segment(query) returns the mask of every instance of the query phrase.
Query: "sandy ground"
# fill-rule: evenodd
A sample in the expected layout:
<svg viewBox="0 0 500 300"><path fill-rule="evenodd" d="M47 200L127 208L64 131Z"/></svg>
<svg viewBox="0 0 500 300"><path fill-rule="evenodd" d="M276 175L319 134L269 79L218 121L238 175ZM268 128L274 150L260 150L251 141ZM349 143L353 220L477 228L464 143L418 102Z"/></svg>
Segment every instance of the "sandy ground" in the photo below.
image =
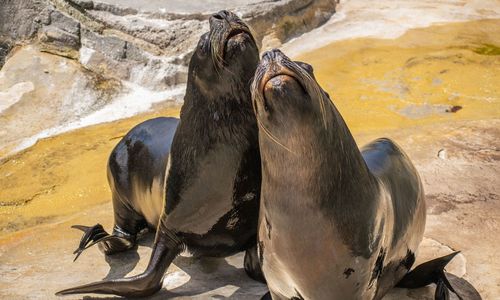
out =
<svg viewBox="0 0 500 300"><path fill-rule="evenodd" d="M360 145L382 135L394 139L411 157L422 177L427 198L428 216L425 238L418 256L421 261L460 249L462 253L447 270L473 284L485 299L498 299L500 295L500 266L496 256L500 233L500 95L498 83L500 79L500 20L488 20L436 26L412 30L397 38L389 40L366 38L339 41L317 50L294 57L313 63L319 83L329 92ZM72 253L81 235L68 227L74 224L93 224L99 222L109 229L112 225L112 212L105 177L106 160L111 149L125 132L140 121L158 115L177 115L178 108L155 107L155 112L111 123L92 126L40 141L34 146L0 162L0 297L7 299L50 299L58 289L106 278L117 278L141 272L145 267L150 250L151 236L146 236L137 250L105 259L97 249L89 249L76 263L72 262ZM197 260L178 258L167 272L163 290L153 298L204 299L208 298L255 299L265 292L265 286L248 279L243 272L241 254L227 259ZM386 299L432 299L433 287L412 291L395 289Z"/></svg>

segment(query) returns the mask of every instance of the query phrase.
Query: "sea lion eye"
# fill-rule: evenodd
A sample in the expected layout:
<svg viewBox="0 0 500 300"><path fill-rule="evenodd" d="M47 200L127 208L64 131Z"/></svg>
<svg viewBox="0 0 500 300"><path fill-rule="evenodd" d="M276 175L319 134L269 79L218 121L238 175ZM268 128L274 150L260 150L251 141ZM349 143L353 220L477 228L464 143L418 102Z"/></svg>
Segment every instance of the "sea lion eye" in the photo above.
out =
<svg viewBox="0 0 500 300"><path fill-rule="evenodd" d="M196 51L198 54L202 55L206 55L208 52L208 42L209 44L208 34L204 34L200 39L197 46Z"/></svg>
<svg viewBox="0 0 500 300"><path fill-rule="evenodd" d="M268 113L270 112L270 108L266 99L264 98L262 103L263 105L264 111Z"/></svg>

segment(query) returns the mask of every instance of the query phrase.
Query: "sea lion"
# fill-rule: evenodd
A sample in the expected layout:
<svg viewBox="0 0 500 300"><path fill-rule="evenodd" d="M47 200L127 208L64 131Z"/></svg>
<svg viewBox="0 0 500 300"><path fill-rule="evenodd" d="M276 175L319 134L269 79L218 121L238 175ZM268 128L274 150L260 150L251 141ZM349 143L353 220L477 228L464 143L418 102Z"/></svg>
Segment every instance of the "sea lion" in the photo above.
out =
<svg viewBox="0 0 500 300"><path fill-rule="evenodd" d="M162 209L166 168L174 134L179 122L178 118L159 117L145 121L137 125L128 132L113 149L109 158L107 172L108 182L111 190L115 225L110 236L99 223L91 227L80 225L71 226L85 232L75 253L75 261L83 251L93 245L98 244L100 249L107 255L127 250L135 246L137 233L146 228L156 230Z"/></svg>
<svg viewBox="0 0 500 300"><path fill-rule="evenodd" d="M378 139L359 150L341 115L314 78L312 67L304 63L293 62L278 49L264 53L252 84L253 105L259 127L259 142L262 166L262 180L258 238L258 251L261 264L270 292L265 298L284 299L380 299L407 274L415 260L415 253L423 237L426 219L426 209L422 184L416 169L402 149L389 139ZM439 274L455 253L429 264L429 270L439 275L425 283L438 282L438 287L446 289L445 278Z"/></svg>
<svg viewBox="0 0 500 300"><path fill-rule="evenodd" d="M259 59L257 45L248 27L233 13L222 11L210 17L210 31L202 36L190 61L187 87L179 123L174 135L168 161L165 188L165 201L157 229L151 257L147 269L141 274L133 277L93 283L61 291L57 295L81 293L98 293L134 297L151 295L161 288L163 274L174 258L182 252L194 256L227 256L248 249L255 250L261 179L257 126L253 112L249 85ZM260 271L259 266L252 265L247 271Z"/></svg>

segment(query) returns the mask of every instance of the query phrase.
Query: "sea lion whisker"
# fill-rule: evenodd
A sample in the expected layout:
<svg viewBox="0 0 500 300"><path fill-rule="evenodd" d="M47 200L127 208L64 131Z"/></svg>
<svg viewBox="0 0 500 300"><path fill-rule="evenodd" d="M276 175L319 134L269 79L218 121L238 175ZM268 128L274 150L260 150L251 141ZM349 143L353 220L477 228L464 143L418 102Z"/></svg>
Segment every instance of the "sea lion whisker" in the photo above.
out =
<svg viewBox="0 0 500 300"><path fill-rule="evenodd" d="M295 155L297 154L291 150L280 142L279 141L257 118L257 122L259 126L259 128L263 129L264 133L275 143L283 148L289 152Z"/></svg>
<svg viewBox="0 0 500 300"><path fill-rule="evenodd" d="M222 39L223 32L222 31L223 27L218 27L213 31L211 31L210 36L210 40L211 56L213 64L218 75L220 76L219 69L223 68L222 58L222 54L220 52L220 42Z"/></svg>

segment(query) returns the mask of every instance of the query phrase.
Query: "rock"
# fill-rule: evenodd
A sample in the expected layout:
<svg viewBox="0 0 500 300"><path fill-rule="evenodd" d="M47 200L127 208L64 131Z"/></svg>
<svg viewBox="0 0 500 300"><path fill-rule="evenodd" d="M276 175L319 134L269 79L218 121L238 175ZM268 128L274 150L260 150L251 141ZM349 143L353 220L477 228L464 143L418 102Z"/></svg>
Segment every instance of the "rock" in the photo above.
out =
<svg viewBox="0 0 500 300"><path fill-rule="evenodd" d="M92 9L94 8L94 4L93 1L89 0L67 0L71 3L80 7L84 9Z"/></svg>
<svg viewBox="0 0 500 300"><path fill-rule="evenodd" d="M1 84L0 92L11 91L12 86L21 82L33 82L35 89L23 95L13 111L7 110L10 119L24 119L22 112L23 108L41 106L43 111L49 106L53 108L68 109L64 118L59 119L58 112L45 123L35 117L38 123L29 130L20 130L28 136L36 132L50 135L45 126L56 128L82 116L81 112L93 111L96 107L94 101L102 96L102 101L111 101L108 92L99 90L89 78L104 78L127 90L128 96L145 95L151 100L151 93L158 97L182 90L187 78L187 65L200 36L209 29L207 20L212 13L222 8L232 9L252 25L258 44L265 37L264 44L278 47L283 41L322 22L334 12L335 2L324 0L289 0L275 1L253 0L249 2L243 0L210 2L202 6L192 4L177 0L167 4L162 1L152 1L142 5L120 0L102 1L76 0L3 0L0 10L0 66L12 47L32 43L35 50L32 58L25 58L26 62L32 62L34 66L23 65L24 69L14 71L16 81ZM48 57L39 53L38 50L57 55L53 66L47 66ZM79 104L79 110L73 110L78 92L85 101ZM39 94L44 84L54 95ZM13 145L13 140L2 140L2 147ZM69 74L62 77L58 69L62 70L68 66ZM62 95L69 90L75 90L71 97ZM60 99L67 99L69 104L61 106ZM87 74L83 78L77 77L80 72ZM155 102L167 101L167 96ZM168 8L177 7L182 10L172 10ZM101 114L113 115L112 111ZM42 105L36 101L47 101ZM45 112L41 112L39 116L45 116ZM52 91L59 87L61 91ZM16 63L20 63L17 55ZM189 9L182 13L183 8Z"/></svg>
<svg viewBox="0 0 500 300"><path fill-rule="evenodd" d="M438 152L437 157L438 155L438 158L445 160L447 159L447 153L445 149L440 149Z"/></svg>
<svg viewBox="0 0 500 300"><path fill-rule="evenodd" d="M57 55L64 56L75 59L78 57L78 50L80 46L79 36L71 34L57 27L53 26L45 26L40 30L39 35L39 40L41 43L40 49L43 51L52 53Z"/></svg>
<svg viewBox="0 0 500 300"><path fill-rule="evenodd" d="M37 31L41 27L40 20L44 19L41 15L45 8L49 6L49 2L42 0L37 1L27 0L2 0L0 7L0 41L7 41L14 42L20 40L25 40L34 37Z"/></svg>
<svg viewBox="0 0 500 300"><path fill-rule="evenodd" d="M9 40L15 43L32 38L38 31L38 40L42 51L78 60L86 68L103 76L132 81L145 87L160 90L185 82L187 64L200 35L208 30L208 19L213 12L223 8L231 8L240 15L253 27L257 42L267 47L279 47L283 41L312 28L322 23L334 13L335 2L324 0L288 0L268 2L258 0L221 3L208 3L204 6L200 7L178 1L168 4L153 1L145 6L132 4L119 0L94 2L89 0L62 0L54 2L54 6L47 0L30 2L26 0L10 1L0 9L0 16L6 15L5 21L0 23L2 33L9 36ZM6 50L0 50L0 64L6 55ZM171 10L174 6L181 10Z"/></svg>
<svg viewBox="0 0 500 300"><path fill-rule="evenodd" d="M67 16L60 12L55 10L50 12L50 24L70 34L78 36L80 35L80 23L72 18Z"/></svg>
<svg viewBox="0 0 500 300"><path fill-rule="evenodd" d="M0 69L1 69L5 62L5 60L7 56L12 48L12 45L8 42L0 42Z"/></svg>
<svg viewBox="0 0 500 300"><path fill-rule="evenodd" d="M241 9L241 15L250 25L256 34L256 39L262 42L261 50L277 47L290 39L319 26L324 23L335 13L336 1L320 0L316 1L306 0L292 0L288 1L276 1L269 3L260 3L254 6L247 6Z"/></svg>
<svg viewBox="0 0 500 300"><path fill-rule="evenodd" d="M57 55L64 56L75 59L78 58L78 50L80 47L80 23L56 10L50 12L49 17L50 26L43 26L39 33L39 40L41 43L40 49L43 51L52 53Z"/></svg>
<svg viewBox="0 0 500 300"><path fill-rule="evenodd" d="M1 104L9 103L4 107L0 106L0 138L2 142L0 146L0 152L11 147L17 147L19 142L45 131L79 120L109 103L122 89L120 82L90 72L81 67L76 61L67 59L59 56L42 53L35 46L25 46L16 51L5 64L0 72L0 100Z"/></svg>
<svg viewBox="0 0 500 300"><path fill-rule="evenodd" d="M94 9L96 10L109 12L115 15L122 16L137 14L138 10L129 7L125 7L118 5L112 5L105 3L100 2L96 2L94 5Z"/></svg>
<svg viewBox="0 0 500 300"><path fill-rule="evenodd" d="M115 36L106 36L84 29L82 32L81 43L86 47L92 49L97 53L101 53L105 57L109 58L113 60L122 60L126 58L126 41L123 40Z"/></svg>

